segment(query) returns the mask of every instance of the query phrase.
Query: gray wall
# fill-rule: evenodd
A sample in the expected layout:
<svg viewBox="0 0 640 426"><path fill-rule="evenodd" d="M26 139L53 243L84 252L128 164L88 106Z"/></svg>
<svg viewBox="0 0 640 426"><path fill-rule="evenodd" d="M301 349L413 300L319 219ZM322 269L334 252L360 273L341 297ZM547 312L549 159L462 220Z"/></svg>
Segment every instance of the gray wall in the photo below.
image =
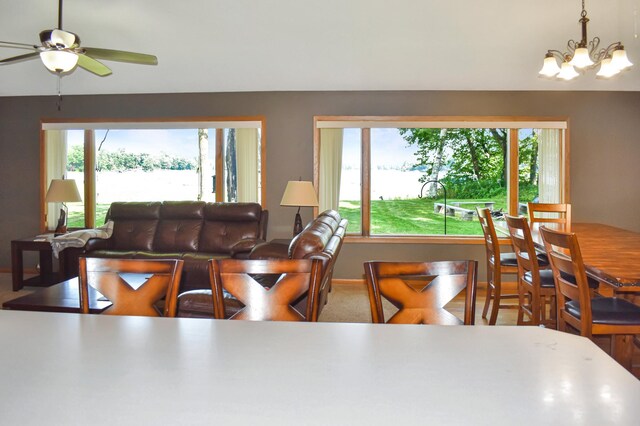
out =
<svg viewBox="0 0 640 426"><path fill-rule="evenodd" d="M61 112L56 111L56 97L0 97L0 270L10 268L10 240L39 233L39 131L41 118L157 118L166 117L266 115L267 164L267 207L270 211L269 238L288 237L291 231L294 209L279 207L279 201L287 181L295 178L312 179L313 115L451 115L565 117L569 119L571 151L570 157L571 193L574 220L606 223L640 232L640 113L640 92L479 92L421 91L381 92L277 92L186 94L71 96L64 98ZM483 247L478 245L373 244L345 244L336 268L335 278L361 278L362 261L370 259L432 259L473 258L484 261ZM311 219L311 209L302 210L303 222Z"/></svg>

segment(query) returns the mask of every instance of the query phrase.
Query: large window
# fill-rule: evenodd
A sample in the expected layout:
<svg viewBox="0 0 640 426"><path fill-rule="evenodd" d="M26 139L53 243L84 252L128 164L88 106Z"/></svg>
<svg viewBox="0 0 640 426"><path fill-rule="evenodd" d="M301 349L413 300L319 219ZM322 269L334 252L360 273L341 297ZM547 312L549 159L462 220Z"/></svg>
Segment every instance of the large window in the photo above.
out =
<svg viewBox="0 0 640 426"><path fill-rule="evenodd" d="M68 227L73 228L93 227L102 224L109 206L113 201L139 201L194 200L228 202L252 202L265 203L264 149L263 118L218 119L191 121L93 123L43 122L43 196L52 179L75 179L84 202L68 204ZM55 228L61 205L51 203L42 211L45 230Z"/></svg>
<svg viewBox="0 0 640 426"><path fill-rule="evenodd" d="M423 117L315 117L315 182L320 194L320 210L335 209L350 221L349 234L363 237L474 236L483 234L476 218L476 207L489 207L497 218L505 213L524 214L529 201L552 202L567 202L566 155L566 120L458 117L446 120Z"/></svg>

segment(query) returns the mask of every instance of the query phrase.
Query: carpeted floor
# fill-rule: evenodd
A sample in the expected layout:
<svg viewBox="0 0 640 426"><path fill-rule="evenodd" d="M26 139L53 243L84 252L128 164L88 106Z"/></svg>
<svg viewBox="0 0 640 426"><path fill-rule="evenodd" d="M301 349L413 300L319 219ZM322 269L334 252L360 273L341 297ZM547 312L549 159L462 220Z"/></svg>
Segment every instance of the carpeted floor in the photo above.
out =
<svg viewBox="0 0 640 426"><path fill-rule="evenodd" d="M29 294L38 289L34 287L26 287L17 292L13 292L12 287L12 281L10 273L0 273L0 308L3 303L9 300Z"/></svg>

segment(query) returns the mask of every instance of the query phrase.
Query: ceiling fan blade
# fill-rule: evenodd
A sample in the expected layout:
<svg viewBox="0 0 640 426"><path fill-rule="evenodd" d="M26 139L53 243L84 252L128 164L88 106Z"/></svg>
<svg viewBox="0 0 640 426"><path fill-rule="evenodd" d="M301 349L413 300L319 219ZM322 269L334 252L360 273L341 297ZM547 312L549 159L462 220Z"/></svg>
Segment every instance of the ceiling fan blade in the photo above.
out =
<svg viewBox="0 0 640 426"><path fill-rule="evenodd" d="M78 66L82 68L99 76L103 77L112 74L112 72L110 68L98 61L94 59L83 54L78 54Z"/></svg>
<svg viewBox="0 0 640 426"><path fill-rule="evenodd" d="M84 50L86 54L94 58L113 61L134 63L136 64L153 65L157 65L158 61L156 56L152 55L139 53L107 49L85 47Z"/></svg>
<svg viewBox="0 0 640 426"><path fill-rule="evenodd" d="M0 60L0 65L3 65L33 59L39 56L39 52L34 52L26 54L25 54Z"/></svg>
<svg viewBox="0 0 640 426"><path fill-rule="evenodd" d="M14 48L19 49L26 49L31 50L36 49L39 47L34 45L24 43L10 42L4 41L0 41L0 47Z"/></svg>

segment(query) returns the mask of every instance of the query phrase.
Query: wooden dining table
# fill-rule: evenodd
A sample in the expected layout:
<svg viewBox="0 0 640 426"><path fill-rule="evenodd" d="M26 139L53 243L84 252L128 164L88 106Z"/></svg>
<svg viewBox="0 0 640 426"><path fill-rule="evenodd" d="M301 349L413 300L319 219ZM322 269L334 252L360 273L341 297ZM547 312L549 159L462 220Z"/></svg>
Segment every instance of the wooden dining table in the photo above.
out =
<svg viewBox="0 0 640 426"><path fill-rule="evenodd" d="M640 293L640 233L627 230L608 225L596 223L573 223L570 228L577 236L586 270L588 275L606 285L600 287L601 293ZM555 224L544 224L534 223L531 230L536 247L544 252L544 245L539 230L540 226L549 226L562 231L564 226ZM508 235L507 224L501 221L496 221L496 230Z"/></svg>
<svg viewBox="0 0 640 426"><path fill-rule="evenodd" d="M7 425L364 425L511 425L520 423L542 425L637 425L640 418L640 382L586 338L537 327L400 325L380 324L235 321L186 318L157 318L12 311L0 311L0 424Z"/></svg>

